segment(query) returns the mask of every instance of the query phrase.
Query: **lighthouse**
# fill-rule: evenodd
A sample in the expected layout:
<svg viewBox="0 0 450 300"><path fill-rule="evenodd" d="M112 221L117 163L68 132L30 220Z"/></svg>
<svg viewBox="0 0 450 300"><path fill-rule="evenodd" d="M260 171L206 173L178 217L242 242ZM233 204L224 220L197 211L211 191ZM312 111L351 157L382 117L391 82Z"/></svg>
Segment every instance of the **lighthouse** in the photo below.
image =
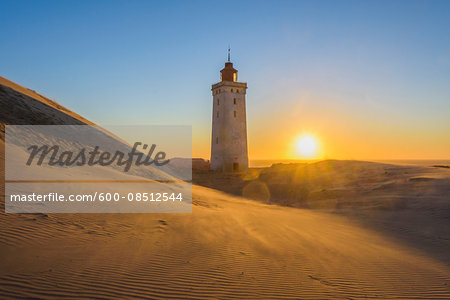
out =
<svg viewBox="0 0 450 300"><path fill-rule="evenodd" d="M246 172L248 168L247 135L246 120L246 103L245 99L247 86L246 82L238 82L238 72L230 61L230 54L228 51L228 60L225 64L225 67L220 71L221 77L220 82L213 84L211 89L213 98L212 133L211 146L211 155L210 166L212 170L227 172Z"/></svg>

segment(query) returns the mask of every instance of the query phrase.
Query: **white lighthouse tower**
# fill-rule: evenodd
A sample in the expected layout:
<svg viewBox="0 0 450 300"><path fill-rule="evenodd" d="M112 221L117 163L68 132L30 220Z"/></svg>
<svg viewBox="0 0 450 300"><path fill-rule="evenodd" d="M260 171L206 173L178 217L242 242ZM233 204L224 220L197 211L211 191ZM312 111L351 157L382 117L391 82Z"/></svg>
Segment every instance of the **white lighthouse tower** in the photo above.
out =
<svg viewBox="0 0 450 300"><path fill-rule="evenodd" d="M227 172L246 172L248 168L247 136L246 121L246 106L245 99L247 84L243 82L237 82L237 75L238 72L230 61L230 54L228 49L228 62L225 63L225 67L221 71L221 78L220 82L212 85L213 105L211 156L211 170L215 170Z"/></svg>

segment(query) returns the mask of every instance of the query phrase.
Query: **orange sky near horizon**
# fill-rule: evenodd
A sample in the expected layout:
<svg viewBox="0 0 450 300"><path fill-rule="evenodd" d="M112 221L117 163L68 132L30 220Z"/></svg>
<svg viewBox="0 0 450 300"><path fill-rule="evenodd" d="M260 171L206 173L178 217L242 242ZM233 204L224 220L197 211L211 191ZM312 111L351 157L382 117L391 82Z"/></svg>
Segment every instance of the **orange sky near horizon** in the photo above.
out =
<svg viewBox="0 0 450 300"><path fill-rule="evenodd" d="M422 159L450 159L450 135L445 124L429 115L424 115L422 119L406 111L402 114L397 111L377 107L374 103L364 102L354 106L352 110L340 105L339 101L331 99L319 102L308 95L303 95L291 102L291 105L281 106L275 109L267 110L265 116L261 113L253 114L251 110L247 110L248 144L249 160L302 159L295 147L299 137L306 134L313 136L318 142L318 154L308 159L346 159L369 160ZM210 153L210 129L193 127L193 156L209 159Z"/></svg>

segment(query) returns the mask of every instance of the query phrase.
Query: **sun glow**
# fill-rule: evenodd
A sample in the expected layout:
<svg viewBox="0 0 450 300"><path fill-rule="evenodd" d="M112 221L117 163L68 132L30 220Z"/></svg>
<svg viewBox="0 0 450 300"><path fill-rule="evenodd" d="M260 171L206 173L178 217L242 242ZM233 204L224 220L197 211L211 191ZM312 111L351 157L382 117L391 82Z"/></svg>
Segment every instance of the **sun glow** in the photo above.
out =
<svg viewBox="0 0 450 300"><path fill-rule="evenodd" d="M304 135L300 137L299 137L296 143L296 150L298 155L302 158L314 158L318 153L318 145L317 141L313 136L309 135Z"/></svg>

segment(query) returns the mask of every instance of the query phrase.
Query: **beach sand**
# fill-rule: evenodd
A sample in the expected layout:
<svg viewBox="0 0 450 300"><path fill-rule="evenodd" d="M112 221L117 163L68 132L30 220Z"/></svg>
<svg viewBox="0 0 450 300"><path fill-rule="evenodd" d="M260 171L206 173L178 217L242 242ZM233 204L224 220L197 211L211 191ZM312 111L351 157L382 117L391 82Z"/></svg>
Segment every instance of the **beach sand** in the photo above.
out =
<svg viewBox="0 0 450 300"><path fill-rule="evenodd" d="M0 241L2 256L0 271L0 290L2 295L18 297L53 297L57 298L82 297L114 298L118 297L193 298L319 298L346 299L376 297L381 299L396 298L448 298L450 294L450 270L447 264L415 248L374 230L364 228L347 217L318 211L262 204L201 187L194 186L194 205L192 214L56 214L50 215L0 214Z"/></svg>

